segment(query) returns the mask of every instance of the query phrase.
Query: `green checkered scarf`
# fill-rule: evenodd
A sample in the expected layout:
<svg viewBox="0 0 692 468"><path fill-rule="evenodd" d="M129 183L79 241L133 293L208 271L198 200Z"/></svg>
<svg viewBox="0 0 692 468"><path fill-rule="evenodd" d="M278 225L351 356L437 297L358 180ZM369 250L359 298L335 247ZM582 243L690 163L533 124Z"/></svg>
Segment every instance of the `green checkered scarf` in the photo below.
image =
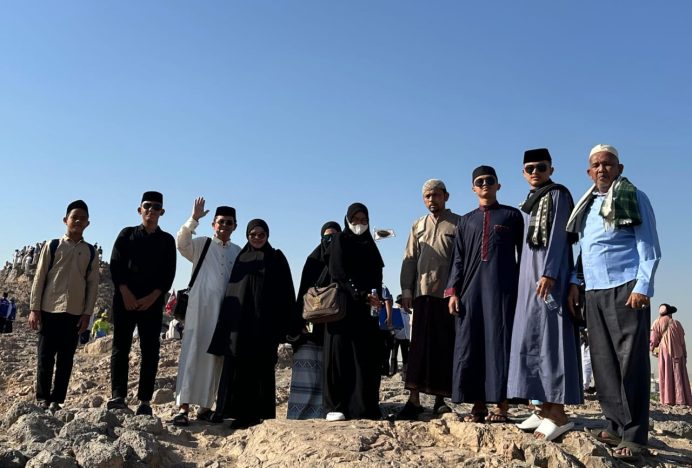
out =
<svg viewBox="0 0 692 468"><path fill-rule="evenodd" d="M607 193L604 201L599 213L604 219L604 226L606 230L610 230L623 227L634 226L641 224L641 217L636 194L637 189L627 178L620 176L614 182ZM595 183L581 198L572 212L567 224L567 232L579 233L582 230L586 211L594 199Z"/></svg>
<svg viewBox="0 0 692 468"><path fill-rule="evenodd" d="M527 231L526 241L529 247L533 250L547 247L549 242L553 220L553 201L550 192L554 190L561 190L568 194L570 208L574 204L567 188L561 185L555 184L550 179L546 185L530 192L526 200L520 205L520 209L529 215L529 225ZM576 242L577 238L568 237L570 244Z"/></svg>

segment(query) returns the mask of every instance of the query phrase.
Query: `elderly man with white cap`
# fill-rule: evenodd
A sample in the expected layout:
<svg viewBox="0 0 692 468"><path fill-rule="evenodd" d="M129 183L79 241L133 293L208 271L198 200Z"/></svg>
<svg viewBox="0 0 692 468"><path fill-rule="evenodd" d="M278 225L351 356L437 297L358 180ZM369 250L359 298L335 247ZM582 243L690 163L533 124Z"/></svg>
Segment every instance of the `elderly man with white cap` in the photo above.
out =
<svg viewBox="0 0 692 468"><path fill-rule="evenodd" d="M621 175L624 167L620 162L618 152L613 146L599 144L590 150L588 174L595 183L584 195L574 208L567 225L567 231L579 234L586 293L585 311L588 325L592 364L598 397L607 422L607 428L586 429L600 441L616 446L613 456L628 461L636 461L646 454L649 425L649 390L650 364L648 354L648 331L650 327L650 300L654 291L654 275L661 255L653 210L647 196ZM568 301L569 307L573 309L580 301L574 274Z"/></svg>

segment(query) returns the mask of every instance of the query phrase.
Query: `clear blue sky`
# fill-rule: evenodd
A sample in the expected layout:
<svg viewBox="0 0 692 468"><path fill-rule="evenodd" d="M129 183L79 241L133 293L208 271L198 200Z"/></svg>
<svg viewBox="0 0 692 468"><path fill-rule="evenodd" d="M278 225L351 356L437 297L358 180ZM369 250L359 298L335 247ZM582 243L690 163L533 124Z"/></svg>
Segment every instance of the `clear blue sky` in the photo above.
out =
<svg viewBox="0 0 692 468"><path fill-rule="evenodd" d="M106 258L121 227L139 223L136 211L143 190L162 190L167 211L161 226L173 234L189 215L194 197L203 194L211 207L229 203L237 208L241 229L233 238L242 245L245 223L256 216L269 221L272 244L285 252L297 279L307 254L317 245L321 223L330 219L342 221L347 205L358 200L368 205L374 226L395 228L398 237L379 243L385 262L385 282L397 293L400 262L411 221L425 213L420 194L421 183L430 177L444 178L451 193L450 208L463 214L477 205L470 188L470 172L479 164L495 165L502 183L500 202L516 206L528 190L519 170L525 148L548 146L556 167L555 178L580 196L590 183L585 173L588 149L596 143L610 143L619 148L627 177L648 194L655 208L664 258L657 273L654 303L669 302L680 307L679 316L692 336L692 301L686 293L692 270L690 204L692 104L691 3L611 2L306 1L196 2L167 0L144 2L3 2L0 18L0 155L2 159L4 228L0 241L0 258L9 259L15 247L60 235L65 205L80 197L90 205L91 223L85 237L104 246ZM180 256L176 288L187 283L191 266ZM210 234L209 217L199 233Z"/></svg>

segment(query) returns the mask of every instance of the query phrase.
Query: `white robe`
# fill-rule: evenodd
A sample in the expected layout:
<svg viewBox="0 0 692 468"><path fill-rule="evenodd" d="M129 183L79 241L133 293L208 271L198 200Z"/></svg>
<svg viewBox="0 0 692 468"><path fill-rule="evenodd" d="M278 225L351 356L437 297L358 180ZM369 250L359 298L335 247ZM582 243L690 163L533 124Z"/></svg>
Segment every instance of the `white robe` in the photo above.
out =
<svg viewBox="0 0 692 468"><path fill-rule="evenodd" d="M188 306L185 320L176 387L176 401L178 405L186 403L211 408L215 400L224 358L208 354L207 350L215 328L220 308L235 260L241 249L238 245L229 242L224 246L218 238L214 237L210 245L194 284L189 294ZM191 238L198 223L191 218L178 230L176 243L178 250L182 255L193 263L193 272L201 255L207 236Z"/></svg>

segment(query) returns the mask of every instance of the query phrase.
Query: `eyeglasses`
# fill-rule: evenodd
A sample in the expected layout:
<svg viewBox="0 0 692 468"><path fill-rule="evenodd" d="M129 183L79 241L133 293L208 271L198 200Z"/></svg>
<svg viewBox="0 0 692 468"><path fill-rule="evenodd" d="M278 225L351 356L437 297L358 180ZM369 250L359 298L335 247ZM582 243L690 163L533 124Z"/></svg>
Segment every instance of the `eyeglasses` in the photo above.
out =
<svg viewBox="0 0 692 468"><path fill-rule="evenodd" d="M262 231L258 232L253 232L249 233L248 237L250 238L257 239L262 239L266 238L267 235L266 232Z"/></svg>
<svg viewBox="0 0 692 468"><path fill-rule="evenodd" d="M159 211L163 208L162 204L158 203L144 202L141 206L144 210L148 210Z"/></svg>
<svg viewBox="0 0 692 468"><path fill-rule="evenodd" d="M497 181L495 177L491 176L487 176L489 177L481 177L474 180L474 186L479 188L484 186L485 185L490 186L495 185Z"/></svg>
<svg viewBox="0 0 692 468"><path fill-rule="evenodd" d="M235 225L235 221L234 220L230 220L220 219L221 220L217 220L216 223L217 224L221 226L231 226Z"/></svg>
<svg viewBox="0 0 692 468"><path fill-rule="evenodd" d="M544 163L540 163L535 165L529 164L525 166L524 167L524 171L528 174L532 174L535 172L533 171L542 172L546 172L548 168L548 165Z"/></svg>

